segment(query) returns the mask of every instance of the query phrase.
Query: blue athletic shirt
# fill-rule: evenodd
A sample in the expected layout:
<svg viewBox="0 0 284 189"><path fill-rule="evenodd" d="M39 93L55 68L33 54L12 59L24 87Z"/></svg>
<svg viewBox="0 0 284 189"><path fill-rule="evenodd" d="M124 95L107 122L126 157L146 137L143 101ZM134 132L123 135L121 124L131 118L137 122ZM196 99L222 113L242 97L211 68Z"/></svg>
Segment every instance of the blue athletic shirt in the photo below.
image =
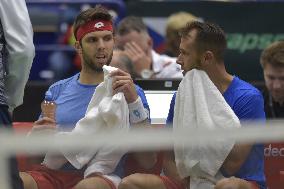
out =
<svg viewBox="0 0 284 189"><path fill-rule="evenodd" d="M79 73L71 77L57 82L50 86L48 90L52 96L52 100L56 102L57 105L55 119L56 117L56 123L59 131L70 131L74 128L76 123L82 118L84 117L89 103L94 93L96 88L99 85L88 85L79 83ZM136 90L142 101L144 107L150 112L150 110L143 89L136 85ZM64 170L77 170L69 163L68 163L61 168ZM121 176L121 170L116 170L118 176ZM122 167L121 162L118 166L118 168Z"/></svg>
<svg viewBox="0 0 284 189"><path fill-rule="evenodd" d="M250 121L257 121L261 123L259 125L263 126L265 121L264 104L263 97L261 93L254 87L250 84L234 76L233 80L228 88L224 93L223 96L226 101L240 120L241 122ZM240 178L252 181L256 181L259 185L261 189L266 189L266 185L264 171L264 148L262 144L253 145L252 149L247 159L244 163L240 169L234 176ZM168 115L167 120L167 125L171 125L173 123L174 109L176 94L176 92L172 98ZM228 176L224 172L223 175Z"/></svg>

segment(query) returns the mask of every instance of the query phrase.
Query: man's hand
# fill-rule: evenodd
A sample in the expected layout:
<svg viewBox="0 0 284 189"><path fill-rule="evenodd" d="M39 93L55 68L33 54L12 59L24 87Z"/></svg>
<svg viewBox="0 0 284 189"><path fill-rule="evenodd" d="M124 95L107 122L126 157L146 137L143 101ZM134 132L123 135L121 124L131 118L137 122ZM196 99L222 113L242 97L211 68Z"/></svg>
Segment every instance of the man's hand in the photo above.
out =
<svg viewBox="0 0 284 189"><path fill-rule="evenodd" d="M140 46L136 43L132 41L125 44L124 48L124 52L130 59L133 63L134 69L136 73L136 74L140 76L140 73L145 69L150 69L152 60L151 55L152 54L146 54Z"/></svg>
<svg viewBox="0 0 284 189"><path fill-rule="evenodd" d="M135 87L134 83L130 75L130 74L119 69L116 70L110 73L110 75L113 79L113 88L114 94L118 93L119 92L123 92L126 100L128 104L134 102L138 97Z"/></svg>
<svg viewBox="0 0 284 189"><path fill-rule="evenodd" d="M31 130L28 135L31 136L29 135L44 134L52 134L56 133L56 124L55 120L51 119L47 117L43 117L43 118L38 119L40 120L35 121Z"/></svg>

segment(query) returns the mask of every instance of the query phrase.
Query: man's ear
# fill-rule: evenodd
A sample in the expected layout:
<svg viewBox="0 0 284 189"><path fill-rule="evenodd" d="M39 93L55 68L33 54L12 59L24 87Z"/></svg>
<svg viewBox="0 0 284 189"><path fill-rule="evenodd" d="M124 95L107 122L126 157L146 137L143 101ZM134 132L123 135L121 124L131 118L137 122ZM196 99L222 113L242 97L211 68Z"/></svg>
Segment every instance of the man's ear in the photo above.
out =
<svg viewBox="0 0 284 189"><path fill-rule="evenodd" d="M203 54L201 62L206 65L208 65L213 62L214 56L213 52L211 51L205 51Z"/></svg>
<svg viewBox="0 0 284 189"><path fill-rule="evenodd" d="M82 54L82 49L81 45L79 41L76 41L74 45L74 47L75 49L78 54Z"/></svg>

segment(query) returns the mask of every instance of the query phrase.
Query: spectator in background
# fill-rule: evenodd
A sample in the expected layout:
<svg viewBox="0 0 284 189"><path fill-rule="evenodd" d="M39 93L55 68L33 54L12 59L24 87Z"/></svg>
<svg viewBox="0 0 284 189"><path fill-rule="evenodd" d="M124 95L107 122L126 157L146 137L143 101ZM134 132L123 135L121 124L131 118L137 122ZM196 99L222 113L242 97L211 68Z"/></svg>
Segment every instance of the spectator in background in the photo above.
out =
<svg viewBox="0 0 284 189"><path fill-rule="evenodd" d="M33 32L31 23L25 1L23 0L14 1L8 0L1 0L0 7L0 127L11 128L12 124L11 116L12 110L23 103L24 89L29 76L30 70L35 54L35 50L33 42ZM23 185L18 172L17 163L15 157L9 160L12 189L22 189Z"/></svg>
<svg viewBox="0 0 284 189"><path fill-rule="evenodd" d="M111 61L110 66L116 67L130 74L133 79L136 78L136 75L134 71L133 64L130 59L122 50L118 49L114 49L113 54L112 60Z"/></svg>
<svg viewBox="0 0 284 189"><path fill-rule="evenodd" d="M171 14L167 20L166 27L165 46L165 51L164 53L172 57L177 57L179 54L179 48L180 40L179 31L188 23L193 22L191 21L202 20L192 14L182 11L179 12L178 12Z"/></svg>
<svg viewBox="0 0 284 189"><path fill-rule="evenodd" d="M180 66L175 63L176 59L168 56L159 54L153 50L153 41L148 32L147 28L141 17L129 16L123 19L118 23L117 30L117 39L116 44L119 49L123 50L126 55L130 58L133 63L134 70L138 78L183 78L182 71L181 72Z"/></svg>
<svg viewBox="0 0 284 189"><path fill-rule="evenodd" d="M276 41L268 46L262 53L260 59L260 63L263 69L264 78L265 82L266 89L262 92L265 100L265 110L267 118L284 118L284 41Z"/></svg>

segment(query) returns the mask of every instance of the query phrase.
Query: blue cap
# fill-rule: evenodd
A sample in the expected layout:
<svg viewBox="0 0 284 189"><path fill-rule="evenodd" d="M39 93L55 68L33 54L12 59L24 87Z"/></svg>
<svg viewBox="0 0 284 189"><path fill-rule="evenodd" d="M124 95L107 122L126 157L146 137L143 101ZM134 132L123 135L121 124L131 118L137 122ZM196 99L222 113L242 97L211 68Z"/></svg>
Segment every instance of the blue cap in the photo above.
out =
<svg viewBox="0 0 284 189"><path fill-rule="evenodd" d="M45 94L45 100L51 101L52 99L52 93L49 91L48 90Z"/></svg>

